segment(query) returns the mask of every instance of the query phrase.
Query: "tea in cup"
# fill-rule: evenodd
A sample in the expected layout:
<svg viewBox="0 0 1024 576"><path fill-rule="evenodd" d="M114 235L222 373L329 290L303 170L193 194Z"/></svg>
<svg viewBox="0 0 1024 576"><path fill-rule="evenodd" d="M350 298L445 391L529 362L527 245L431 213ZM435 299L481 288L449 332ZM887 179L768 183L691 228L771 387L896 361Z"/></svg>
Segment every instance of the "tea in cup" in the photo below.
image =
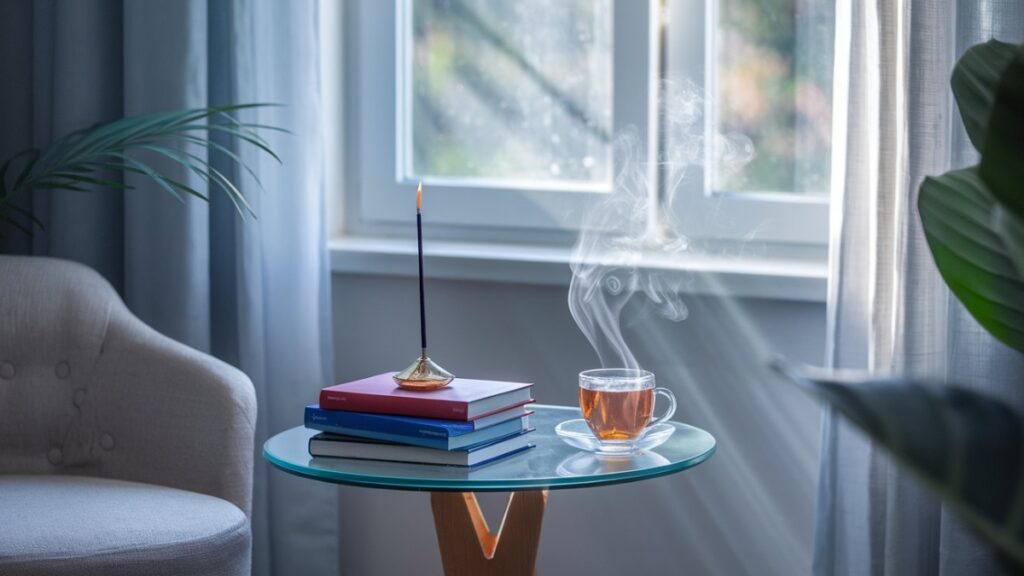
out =
<svg viewBox="0 0 1024 576"><path fill-rule="evenodd" d="M595 436L601 443L614 444L631 443L642 437L649 427L668 420L675 413L676 401L672 392L666 388L656 387L654 373L640 369L616 368L602 368L581 372L579 376L579 400L584 419ZM670 402L664 415L652 421L656 394L664 395Z"/></svg>

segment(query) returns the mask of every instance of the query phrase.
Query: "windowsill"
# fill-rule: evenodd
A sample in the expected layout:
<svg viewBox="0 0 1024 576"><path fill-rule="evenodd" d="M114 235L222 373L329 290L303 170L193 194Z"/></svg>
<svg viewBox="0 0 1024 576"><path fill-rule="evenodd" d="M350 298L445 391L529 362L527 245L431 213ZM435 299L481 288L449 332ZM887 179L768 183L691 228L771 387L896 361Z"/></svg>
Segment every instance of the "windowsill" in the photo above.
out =
<svg viewBox="0 0 1024 576"><path fill-rule="evenodd" d="M824 302L826 297L827 266L825 262L770 258L714 257L686 254L667 261L651 261L647 264L653 268L693 273L693 281L687 283L685 291L697 294L721 294L745 298L760 298L814 302ZM434 240L424 250L425 265L430 278L554 286L568 286L571 279L569 264L571 249L476 242ZM346 236L333 239L328 243L332 273L394 276L415 276L417 272L415 243L402 239Z"/></svg>

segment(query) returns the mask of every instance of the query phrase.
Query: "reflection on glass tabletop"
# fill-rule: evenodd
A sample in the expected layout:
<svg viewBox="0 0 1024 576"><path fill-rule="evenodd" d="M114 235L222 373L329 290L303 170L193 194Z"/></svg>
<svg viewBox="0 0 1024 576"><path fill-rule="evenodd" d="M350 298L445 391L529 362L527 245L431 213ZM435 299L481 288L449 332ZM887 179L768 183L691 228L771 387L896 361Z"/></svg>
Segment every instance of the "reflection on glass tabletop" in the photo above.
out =
<svg viewBox="0 0 1024 576"><path fill-rule="evenodd" d="M554 434L554 427L561 422L582 417L577 408L540 405L534 405L531 426L537 429L529 435L534 448L475 468L468 468L352 459L311 457L308 452L308 439L319 432L301 426L276 434L264 444L264 457L273 465L289 473L333 483L390 489L444 491L504 491L538 489L562 489L630 482L675 473L697 465L713 455L716 443L714 437L702 429L676 422L669 423L677 429L666 442L655 449L626 456L600 456L571 447Z"/></svg>

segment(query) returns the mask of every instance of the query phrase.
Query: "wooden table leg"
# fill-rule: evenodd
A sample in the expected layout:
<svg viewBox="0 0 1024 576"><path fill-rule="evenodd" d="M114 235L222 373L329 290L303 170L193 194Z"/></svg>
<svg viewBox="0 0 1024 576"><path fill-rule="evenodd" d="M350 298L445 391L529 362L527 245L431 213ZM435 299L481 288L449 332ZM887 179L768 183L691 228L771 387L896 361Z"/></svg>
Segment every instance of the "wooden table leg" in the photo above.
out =
<svg viewBox="0 0 1024 576"><path fill-rule="evenodd" d="M490 531L474 493L432 492L431 501L437 535L445 576L477 575L510 576L528 576L534 574L543 516L548 494L548 490L511 493L500 528L495 532Z"/></svg>

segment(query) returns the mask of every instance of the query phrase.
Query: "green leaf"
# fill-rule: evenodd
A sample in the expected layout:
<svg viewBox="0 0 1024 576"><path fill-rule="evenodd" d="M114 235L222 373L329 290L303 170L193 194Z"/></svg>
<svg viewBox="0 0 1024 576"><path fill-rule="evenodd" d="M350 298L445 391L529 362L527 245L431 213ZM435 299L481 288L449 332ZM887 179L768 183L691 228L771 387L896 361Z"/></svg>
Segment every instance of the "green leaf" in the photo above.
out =
<svg viewBox="0 0 1024 576"><path fill-rule="evenodd" d="M219 144L215 141L194 136L182 136L182 139L187 142L191 142L205 147L209 149L217 150L223 153L234 161L237 165L241 167L250 175L261 191L265 191L261 181L255 171L250 167L234 152L228 148Z"/></svg>
<svg viewBox="0 0 1024 576"><path fill-rule="evenodd" d="M155 152L173 160L192 170L207 182L217 185L230 199L240 215L244 216L247 212L255 217L255 213L240 191L235 187L231 181L213 167L207 160L193 154L185 152L179 152L162 147L150 146L142 146L141 148Z"/></svg>
<svg viewBox="0 0 1024 576"><path fill-rule="evenodd" d="M863 431L878 445L890 452L897 462L931 489L985 538L1004 552L1017 564L1024 566L1024 450L1024 418L1005 403L966 389L924 379L882 378L863 372L831 371L807 367L797 368L777 360L773 367L813 395L817 396Z"/></svg>
<svg viewBox="0 0 1024 576"><path fill-rule="evenodd" d="M941 176L926 178L920 189L918 207L926 238L940 273L953 292L976 320L998 339L1017 350L1024 351L1024 277L1014 264L1012 254L1003 237L992 229L993 215L998 205L974 167L950 172Z"/></svg>
<svg viewBox="0 0 1024 576"><path fill-rule="evenodd" d="M1021 168L1024 164L1024 50L1018 49L1015 56L1006 67L1000 79L992 108L979 169L981 175L996 198L1019 218L1024 218L1024 184L1020 179Z"/></svg>
<svg viewBox="0 0 1024 576"><path fill-rule="evenodd" d="M11 164L19 158L26 156L38 157L38 151L34 149L27 149L11 156L0 167L0 193L5 193L7 189L6 184L6 176ZM32 160L30 160L31 165Z"/></svg>
<svg viewBox="0 0 1024 576"><path fill-rule="evenodd" d="M234 137L249 143L257 147L275 159L278 163L282 163L281 159L272 151L267 142L258 136L248 131L237 130L229 126L221 125L190 125L184 128L191 130L200 130L224 132Z"/></svg>
<svg viewBox="0 0 1024 576"><path fill-rule="evenodd" d="M131 157L126 155L120 155L121 159L128 164L140 170L152 179L174 197L180 201L184 201L184 199L178 191L179 188L201 199L206 200L205 196L184 184L168 178L157 172L146 164Z"/></svg>
<svg viewBox="0 0 1024 576"><path fill-rule="evenodd" d="M255 217L255 213L251 206L244 196L230 180L215 168L211 165L207 165L210 174L214 180L232 201L236 209L239 213L244 215L243 208L251 215Z"/></svg>
<svg viewBox="0 0 1024 576"><path fill-rule="evenodd" d="M6 210L16 213L28 220L33 224L41 229L45 228L43 222L36 217L29 211L13 204L7 203L3 203L0 207L0 213ZM31 236L31 231L27 234Z"/></svg>
<svg viewBox="0 0 1024 576"><path fill-rule="evenodd" d="M34 182L34 189L59 190L63 190L77 192L88 192L89 190L84 187L69 181L60 179L47 179Z"/></svg>
<svg viewBox="0 0 1024 576"><path fill-rule="evenodd" d="M40 157L40 153L34 149L26 151L30 159L16 180L11 189L12 191L16 191L20 189L25 181L28 179ZM24 152L14 156L16 157L26 153Z"/></svg>
<svg viewBox="0 0 1024 576"><path fill-rule="evenodd" d="M32 236L32 228L23 224L15 219L9 214L5 210L11 207L9 206L4 206L0 211L0 222L8 224L23 232L27 236ZM0 233L0 239L4 238L6 237Z"/></svg>
<svg viewBox="0 0 1024 576"><path fill-rule="evenodd" d="M997 89L1004 72L1014 58L1021 54L1021 47L995 40L991 40L985 43L973 46L966 51L955 66L951 80L951 86L967 133L975 148L980 151L984 150L987 132Z"/></svg>
<svg viewBox="0 0 1024 576"><path fill-rule="evenodd" d="M84 174L73 172L56 172L52 177L66 179L70 181L84 184L88 184L96 186L120 189L131 189L133 188L119 181L103 178L88 176Z"/></svg>
<svg viewBox="0 0 1024 576"><path fill-rule="evenodd" d="M1024 277L1024 221L997 203L993 210L992 219L992 228L1002 239L1011 260L1014 264L1020 277Z"/></svg>

